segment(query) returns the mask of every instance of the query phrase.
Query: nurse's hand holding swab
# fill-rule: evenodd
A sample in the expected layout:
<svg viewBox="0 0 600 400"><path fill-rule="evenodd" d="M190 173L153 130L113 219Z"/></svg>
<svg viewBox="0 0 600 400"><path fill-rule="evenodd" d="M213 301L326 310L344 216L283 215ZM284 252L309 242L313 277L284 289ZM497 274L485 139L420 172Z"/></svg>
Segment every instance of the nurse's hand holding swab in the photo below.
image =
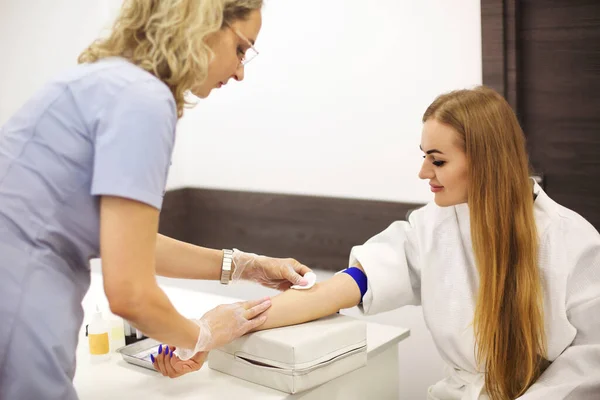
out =
<svg viewBox="0 0 600 400"><path fill-rule="evenodd" d="M263 256L251 253L246 253L234 248L233 259L233 270L232 281L241 281L239 280L253 281L267 287L283 291L288 289L294 285L304 286L308 283L304 276L306 273L311 272L311 269L295 260L291 258L282 259Z"/></svg>

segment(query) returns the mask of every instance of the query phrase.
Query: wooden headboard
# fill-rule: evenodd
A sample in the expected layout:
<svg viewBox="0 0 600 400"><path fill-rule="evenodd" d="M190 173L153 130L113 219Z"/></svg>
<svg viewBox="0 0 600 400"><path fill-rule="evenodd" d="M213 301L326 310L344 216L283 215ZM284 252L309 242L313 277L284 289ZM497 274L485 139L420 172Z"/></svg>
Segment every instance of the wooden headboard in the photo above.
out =
<svg viewBox="0 0 600 400"><path fill-rule="evenodd" d="M309 196L187 188L166 192L160 220L160 233L191 243L212 248L235 248L275 257L293 257L312 268L338 270L347 266L349 253L353 245L361 244L396 220L405 219L407 212L423 205L378 201Z"/></svg>

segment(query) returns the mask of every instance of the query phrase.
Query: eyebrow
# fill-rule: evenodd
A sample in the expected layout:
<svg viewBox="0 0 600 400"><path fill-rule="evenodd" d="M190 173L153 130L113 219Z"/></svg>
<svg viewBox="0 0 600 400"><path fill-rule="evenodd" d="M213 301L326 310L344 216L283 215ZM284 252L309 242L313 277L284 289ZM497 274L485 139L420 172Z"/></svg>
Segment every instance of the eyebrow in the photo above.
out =
<svg viewBox="0 0 600 400"><path fill-rule="evenodd" d="M426 152L427 155L436 153L441 154L445 154L439 150L435 149L431 149ZM420 150L423 151L423 149L421 145L419 145Z"/></svg>
<svg viewBox="0 0 600 400"><path fill-rule="evenodd" d="M253 47L255 44L255 39L249 38L241 32L240 33L239 29L235 28L229 24L228 25L235 33L237 37L247 44L249 42Z"/></svg>

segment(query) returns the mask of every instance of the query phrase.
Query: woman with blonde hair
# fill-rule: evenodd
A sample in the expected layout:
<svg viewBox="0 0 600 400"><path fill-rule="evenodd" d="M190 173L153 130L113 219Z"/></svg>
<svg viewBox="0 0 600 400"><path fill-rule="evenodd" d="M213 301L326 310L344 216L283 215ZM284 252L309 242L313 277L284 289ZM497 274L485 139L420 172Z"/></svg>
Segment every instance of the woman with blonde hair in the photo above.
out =
<svg viewBox="0 0 600 400"><path fill-rule="evenodd" d="M264 299L217 307L198 320L188 320L178 313L158 285L154 275L195 279L214 279L226 284L231 280L247 279L282 290L301 283L308 268L291 259L275 259L234 250L213 250L183 243L158 234L158 219L174 142L176 122L183 115L186 91L203 98L232 79L243 80L245 66L257 52L253 45L260 31L262 0L126 0L108 37L93 42L79 57L80 65L48 83L0 129L0 345L0 399L76 399L72 381L75 370L75 352L83 316L81 303L90 283L89 258L101 256L104 288L112 312L124 318L147 335L177 346L186 364L176 364L175 369L202 364L206 351L230 341L263 323L270 299Z"/></svg>
<svg viewBox="0 0 600 400"><path fill-rule="evenodd" d="M425 320L440 353L449 366L449 377L430 387L427 398L433 400L579 399L584 400L600 398L600 235L583 217L555 202L530 178L524 136L514 113L506 101L496 92L485 86L470 90L460 90L439 96L424 113L421 146L425 159L418 177L428 180L435 197L433 202L411 213L407 221L398 221L362 245L352 248L348 269L306 291L288 291L273 298L266 323L256 329L265 329L308 321L357 305L367 314L383 312L406 305L422 305Z"/></svg>

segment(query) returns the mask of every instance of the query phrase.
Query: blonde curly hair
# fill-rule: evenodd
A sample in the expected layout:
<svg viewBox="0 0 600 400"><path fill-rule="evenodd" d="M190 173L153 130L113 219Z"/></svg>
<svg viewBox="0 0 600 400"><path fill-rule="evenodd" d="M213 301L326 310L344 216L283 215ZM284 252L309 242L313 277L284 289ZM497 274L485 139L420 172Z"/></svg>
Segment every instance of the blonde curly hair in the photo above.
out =
<svg viewBox="0 0 600 400"><path fill-rule="evenodd" d="M214 54L206 43L207 36L220 30L228 23L246 19L252 11L262 9L263 0L125 0L108 37L96 40L79 55L78 63L90 63L108 57L123 57L157 77L169 87L175 99L179 119L183 114L183 110L186 104L185 94L192 86L204 81L207 76L209 63Z"/></svg>

